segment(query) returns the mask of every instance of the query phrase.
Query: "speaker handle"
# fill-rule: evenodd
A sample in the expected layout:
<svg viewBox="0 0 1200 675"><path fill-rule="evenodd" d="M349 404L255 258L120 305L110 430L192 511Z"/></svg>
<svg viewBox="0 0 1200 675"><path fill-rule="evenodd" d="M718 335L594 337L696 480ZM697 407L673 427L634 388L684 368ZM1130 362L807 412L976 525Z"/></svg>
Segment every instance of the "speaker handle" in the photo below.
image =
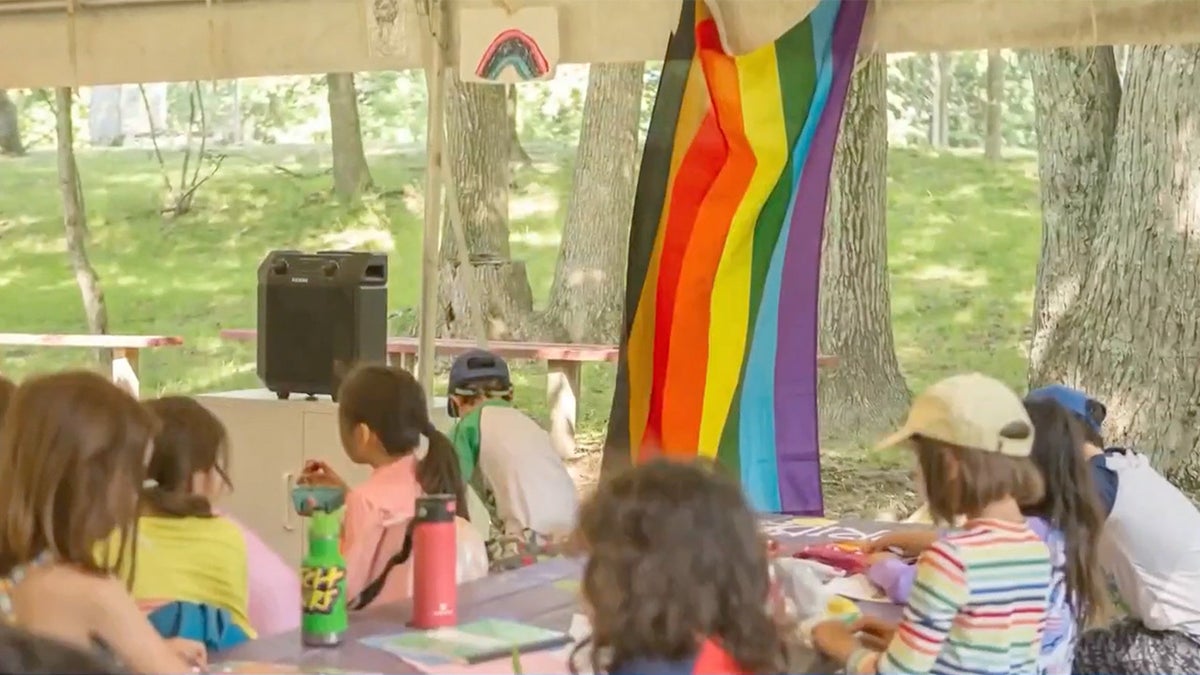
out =
<svg viewBox="0 0 1200 675"><path fill-rule="evenodd" d="M288 471L283 474L283 477L285 502L282 528L288 532L296 531L296 526L294 525L295 509L292 500L292 494L295 483L295 473Z"/></svg>

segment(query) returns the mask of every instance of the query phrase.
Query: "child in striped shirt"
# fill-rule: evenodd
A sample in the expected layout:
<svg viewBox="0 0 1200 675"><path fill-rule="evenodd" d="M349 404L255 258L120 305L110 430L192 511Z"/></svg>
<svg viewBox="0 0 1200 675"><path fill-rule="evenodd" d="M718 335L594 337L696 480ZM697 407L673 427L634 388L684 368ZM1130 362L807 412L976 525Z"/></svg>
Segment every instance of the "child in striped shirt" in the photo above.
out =
<svg viewBox="0 0 1200 675"><path fill-rule="evenodd" d="M880 444L885 447L908 443L915 449L932 514L943 523L966 517L963 527L932 544L918 559L915 581L899 626L869 616L851 625L829 620L814 628L813 643L828 656L845 664L849 673L905 673L1013 675L1035 674L1047 615L1052 567L1048 547L1028 526L1020 506L1038 503L1044 494L1041 475L1030 459L1035 429L1019 397L1000 382L976 373L946 378L916 397L904 427ZM863 644L884 647L879 652Z"/></svg>

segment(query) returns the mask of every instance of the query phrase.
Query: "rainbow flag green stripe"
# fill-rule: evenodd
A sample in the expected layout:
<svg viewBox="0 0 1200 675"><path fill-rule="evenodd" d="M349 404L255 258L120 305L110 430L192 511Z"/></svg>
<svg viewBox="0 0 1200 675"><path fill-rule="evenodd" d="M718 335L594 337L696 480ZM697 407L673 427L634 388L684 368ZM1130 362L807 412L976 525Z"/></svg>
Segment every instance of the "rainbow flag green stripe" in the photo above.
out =
<svg viewBox="0 0 1200 675"><path fill-rule="evenodd" d="M822 511L816 433L816 309L821 233L834 144L866 7L862 0L821 0L810 16L770 44L738 57L724 52L717 23L704 2L685 0L679 26L670 41L644 153L631 232L626 302L626 329L606 453L629 453L635 462L659 456L713 458L737 472L758 509L806 513Z"/></svg>

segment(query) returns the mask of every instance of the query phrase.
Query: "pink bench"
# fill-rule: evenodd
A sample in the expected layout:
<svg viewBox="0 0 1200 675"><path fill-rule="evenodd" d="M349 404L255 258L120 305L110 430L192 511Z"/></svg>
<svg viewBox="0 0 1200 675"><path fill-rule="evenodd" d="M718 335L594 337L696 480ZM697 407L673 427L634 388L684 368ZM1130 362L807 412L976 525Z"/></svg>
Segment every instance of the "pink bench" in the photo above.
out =
<svg viewBox="0 0 1200 675"><path fill-rule="evenodd" d="M139 395L140 388L139 375L140 350L183 346L183 338L175 336L117 335L0 333L0 346L16 346L70 348L90 348L110 351L112 358L112 376L114 382L124 387L135 396Z"/></svg>

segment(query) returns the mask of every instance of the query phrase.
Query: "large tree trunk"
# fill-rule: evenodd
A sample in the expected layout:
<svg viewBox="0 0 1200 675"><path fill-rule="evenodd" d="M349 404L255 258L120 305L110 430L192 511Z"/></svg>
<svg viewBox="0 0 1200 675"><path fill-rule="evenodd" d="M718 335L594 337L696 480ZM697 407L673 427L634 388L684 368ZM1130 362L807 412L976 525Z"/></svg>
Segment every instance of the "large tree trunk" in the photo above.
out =
<svg viewBox="0 0 1200 675"><path fill-rule="evenodd" d="M354 75L350 73L328 73L327 78L327 91L330 120L334 189L339 196L346 199L356 198L371 185L372 181L363 146Z"/></svg>
<svg viewBox="0 0 1200 675"><path fill-rule="evenodd" d="M625 263L637 176L638 127L643 86L644 63L591 65L570 199L546 318L548 338L580 342L616 344L620 336L624 296Z"/></svg>
<svg viewBox="0 0 1200 675"><path fill-rule="evenodd" d="M511 260L508 229L509 169L509 131L505 86L462 83L456 73L449 77L447 88L447 156L454 186L447 196L456 196L464 227L469 256L476 273L480 298L470 298L469 289L459 270L457 249L451 228L443 227L439 284L440 330L443 335L474 336L472 313L482 308L490 337L494 339L523 339L529 330L528 320L532 310L532 297L524 264Z"/></svg>
<svg viewBox="0 0 1200 675"><path fill-rule="evenodd" d="M57 88L55 92L56 106L57 164L68 258L81 294L89 330L96 334L108 333L108 319L106 305L99 277L89 261L87 251L87 222L81 183L74 151L74 133L72 117L73 93L72 88Z"/></svg>
<svg viewBox="0 0 1200 675"><path fill-rule="evenodd" d="M519 118L519 103L517 87L511 84L505 86L506 92L506 112L508 127L509 149L509 160L522 165L531 163L531 158L522 146L519 136L518 126Z"/></svg>
<svg viewBox="0 0 1200 675"><path fill-rule="evenodd" d="M930 143L935 148L943 148L949 145L949 99L951 88L951 54L943 52L933 54L933 75L932 88L933 100L930 131Z"/></svg>
<svg viewBox="0 0 1200 675"><path fill-rule="evenodd" d="M1046 376L1081 386L1109 404L1106 436L1115 443L1132 443L1149 454L1166 473L1187 488L1197 488L1200 471L1200 321L1195 308L1200 289L1200 179L1200 47L1154 46L1131 48L1127 86L1123 94L1113 153L1092 249L1094 263L1076 300L1061 319L1047 350Z"/></svg>
<svg viewBox="0 0 1200 675"><path fill-rule="evenodd" d="M9 155L22 155L26 152L21 139L19 115L17 108L4 89L0 89L0 154Z"/></svg>
<svg viewBox="0 0 1200 675"><path fill-rule="evenodd" d="M848 96L833 168L823 246L819 336L822 352L841 356L839 367L821 372L819 394L820 425L824 436L848 440L872 436L895 423L906 412L910 396L896 358L893 339L887 257L886 207L887 145L886 61L883 55L872 56L854 76Z"/></svg>
<svg viewBox="0 0 1200 675"><path fill-rule="evenodd" d="M985 157L992 161L999 161L1001 157L1003 144L1002 130L1005 62L1003 53L998 49L987 51L986 86L987 102L985 120Z"/></svg>
<svg viewBox="0 0 1200 675"><path fill-rule="evenodd" d="M1046 349L1055 341L1055 331L1064 312L1074 303L1088 275L1092 257L1091 246L1098 230L1103 196L1106 191L1122 92L1111 47L1058 49L1028 54L1027 61L1034 85L1039 149L1039 171L1041 187L1042 241L1034 303L1029 375L1031 384L1038 385L1051 379Z"/></svg>

